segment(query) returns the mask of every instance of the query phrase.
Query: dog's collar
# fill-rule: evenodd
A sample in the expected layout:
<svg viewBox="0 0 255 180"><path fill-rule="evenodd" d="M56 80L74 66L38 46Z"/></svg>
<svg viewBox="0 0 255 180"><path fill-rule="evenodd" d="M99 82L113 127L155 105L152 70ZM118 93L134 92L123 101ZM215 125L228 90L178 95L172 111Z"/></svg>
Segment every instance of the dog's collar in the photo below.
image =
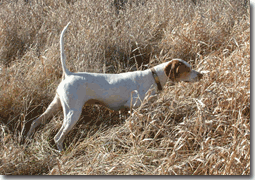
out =
<svg viewBox="0 0 255 180"><path fill-rule="evenodd" d="M162 89L162 87L160 83L159 78L154 68L153 67L149 69L151 70L151 71L156 84L157 84L158 90L161 91Z"/></svg>

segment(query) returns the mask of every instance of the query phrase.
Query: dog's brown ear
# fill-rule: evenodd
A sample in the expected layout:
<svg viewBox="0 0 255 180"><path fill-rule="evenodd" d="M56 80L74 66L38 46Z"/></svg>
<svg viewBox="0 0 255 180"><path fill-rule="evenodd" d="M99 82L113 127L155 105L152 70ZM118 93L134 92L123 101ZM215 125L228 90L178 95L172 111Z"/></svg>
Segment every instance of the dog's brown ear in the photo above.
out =
<svg viewBox="0 0 255 180"><path fill-rule="evenodd" d="M164 71L166 75L170 80L174 82L176 78L176 67L178 62L174 61L170 61L172 62L168 63L164 70Z"/></svg>

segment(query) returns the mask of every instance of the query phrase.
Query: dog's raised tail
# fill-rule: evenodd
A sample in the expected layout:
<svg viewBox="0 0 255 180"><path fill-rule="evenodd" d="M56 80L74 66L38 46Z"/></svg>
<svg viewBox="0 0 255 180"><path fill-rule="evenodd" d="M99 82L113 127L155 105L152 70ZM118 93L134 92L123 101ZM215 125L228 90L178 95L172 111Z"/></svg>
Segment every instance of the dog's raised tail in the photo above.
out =
<svg viewBox="0 0 255 180"><path fill-rule="evenodd" d="M71 73L66 67L66 57L64 51L64 42L63 37L66 30L70 23L70 21L64 28L61 33L60 38L60 49L61 61L63 72L62 80L63 79L64 79L66 75L70 75Z"/></svg>

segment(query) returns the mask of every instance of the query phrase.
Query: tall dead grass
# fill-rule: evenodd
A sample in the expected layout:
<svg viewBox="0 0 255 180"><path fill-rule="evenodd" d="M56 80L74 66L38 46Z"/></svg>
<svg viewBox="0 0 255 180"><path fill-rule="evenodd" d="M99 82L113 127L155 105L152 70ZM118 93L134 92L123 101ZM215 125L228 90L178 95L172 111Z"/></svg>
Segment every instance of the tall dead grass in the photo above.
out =
<svg viewBox="0 0 255 180"><path fill-rule="evenodd" d="M0 152L2 156L0 160L0 173L5 175L44 174L137 175L250 175L250 11L246 1L213 1L207 0L195 2L189 1L138 1L139 3L131 1L117 11L113 1L73 1L39 0L33 1L1 2L0 7L0 61L2 70L0 76ZM65 140L66 152L61 156L57 153L53 138L61 125L63 117L61 112L49 120L49 123L38 128L32 141L22 141L22 137L28 130L32 120L42 113L51 101L62 74L59 56L59 34L68 21L72 22L65 37L65 48L67 56L67 66L72 71L116 73L147 68L173 58L181 58L189 62L194 68L205 72L203 80L194 84L180 83L173 86L169 83L155 99L146 98L139 109L132 109L132 114L119 115L99 106L86 106L78 123Z"/></svg>

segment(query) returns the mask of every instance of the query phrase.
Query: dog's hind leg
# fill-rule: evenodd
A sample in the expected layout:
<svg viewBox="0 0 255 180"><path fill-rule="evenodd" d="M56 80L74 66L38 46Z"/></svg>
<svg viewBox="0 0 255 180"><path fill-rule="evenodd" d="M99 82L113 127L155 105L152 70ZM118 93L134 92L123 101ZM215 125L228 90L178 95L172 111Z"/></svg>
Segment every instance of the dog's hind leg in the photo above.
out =
<svg viewBox="0 0 255 180"><path fill-rule="evenodd" d="M54 115L55 112L60 109L61 105L60 99L58 95L59 94L56 94L53 100L44 113L35 120L32 122L29 132L27 133L27 137L30 138L30 137L34 131L37 126L41 124L44 124L46 120L50 117Z"/></svg>
<svg viewBox="0 0 255 180"><path fill-rule="evenodd" d="M63 101L63 99L61 99L62 107L63 107L64 119L61 127L57 134L55 135L54 140L56 144L59 151L63 151L63 142L66 135L67 135L77 122L78 121L82 111L82 109L84 102L82 101L77 101L76 97L72 97L71 100Z"/></svg>
<svg viewBox="0 0 255 180"><path fill-rule="evenodd" d="M62 151L63 149L63 142L65 137L73 127L79 119L80 115L82 111L82 109L71 109L67 111L67 113L64 118L64 122L63 122L62 126L59 131L54 138L54 140L56 144L59 151Z"/></svg>

